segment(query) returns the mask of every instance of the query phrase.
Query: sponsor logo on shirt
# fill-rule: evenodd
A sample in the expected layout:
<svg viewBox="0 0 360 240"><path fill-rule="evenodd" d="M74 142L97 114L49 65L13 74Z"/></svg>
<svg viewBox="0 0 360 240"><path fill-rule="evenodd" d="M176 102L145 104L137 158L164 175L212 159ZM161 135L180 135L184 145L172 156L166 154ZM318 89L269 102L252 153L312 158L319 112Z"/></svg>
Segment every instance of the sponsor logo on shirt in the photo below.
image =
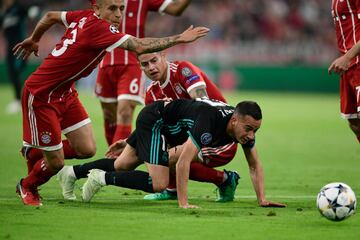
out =
<svg viewBox="0 0 360 240"><path fill-rule="evenodd" d="M200 138L202 144L204 145L208 145L212 140L212 135L210 133L206 132L207 133L203 133Z"/></svg>
<svg viewBox="0 0 360 240"><path fill-rule="evenodd" d="M114 34L119 33L119 31L115 26L111 25L110 25L109 29L111 33L112 33Z"/></svg>
<svg viewBox="0 0 360 240"><path fill-rule="evenodd" d="M95 93L97 94L101 94L102 92L102 85L98 84L96 84L95 89Z"/></svg>
<svg viewBox="0 0 360 240"><path fill-rule="evenodd" d="M190 76L187 78L186 84L190 84L190 83L199 79L201 77L199 75L195 74Z"/></svg>
<svg viewBox="0 0 360 240"><path fill-rule="evenodd" d="M182 89L180 85L178 84L177 83L174 87L176 92L179 94L183 93L182 92Z"/></svg>
<svg viewBox="0 0 360 240"><path fill-rule="evenodd" d="M188 77L192 75L192 73L191 69L187 68L189 67L184 67L181 71L182 75L186 77Z"/></svg>
<svg viewBox="0 0 360 240"><path fill-rule="evenodd" d="M39 135L41 135L41 141L45 144L49 144L51 141L51 135L53 135L49 132L43 132Z"/></svg>

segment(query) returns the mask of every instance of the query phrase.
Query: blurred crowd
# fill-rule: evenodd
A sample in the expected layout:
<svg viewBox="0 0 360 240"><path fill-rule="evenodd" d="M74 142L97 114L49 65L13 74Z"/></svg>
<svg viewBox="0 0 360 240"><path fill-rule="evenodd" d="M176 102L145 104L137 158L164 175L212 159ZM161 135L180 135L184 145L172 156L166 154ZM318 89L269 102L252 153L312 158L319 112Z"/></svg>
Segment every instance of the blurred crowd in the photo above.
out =
<svg viewBox="0 0 360 240"><path fill-rule="evenodd" d="M166 15L150 14L146 32L147 36L163 36L179 33L190 25L211 27L211 33L204 39L194 44L174 48L168 51L174 58L181 59L187 58L199 62L218 62L227 63L262 64L309 64L326 65L338 54L335 43L335 33L330 11L331 1L316 0L203 0L193 0L190 6L181 17L175 18ZM54 1L28 0L27 4L38 4L42 10L59 10L88 8L89 4L87 0L77 1ZM58 28L47 36L47 44L45 49L58 40L61 35L62 28ZM0 58L4 56L4 50L0 50Z"/></svg>

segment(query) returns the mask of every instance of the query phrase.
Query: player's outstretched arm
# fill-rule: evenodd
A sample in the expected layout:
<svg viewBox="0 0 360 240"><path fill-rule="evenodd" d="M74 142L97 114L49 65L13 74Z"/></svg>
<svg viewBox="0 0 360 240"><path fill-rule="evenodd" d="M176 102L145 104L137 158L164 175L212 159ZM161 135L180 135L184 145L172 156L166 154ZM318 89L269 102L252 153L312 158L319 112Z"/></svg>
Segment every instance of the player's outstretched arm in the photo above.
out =
<svg viewBox="0 0 360 240"><path fill-rule="evenodd" d="M168 37L160 38L141 38L131 37L118 47L128 50L136 52L137 54L141 54L160 51L178 44L183 43L189 43L194 41L202 37L206 36L209 31L209 29L205 27L195 27L191 26L181 34Z"/></svg>
<svg viewBox="0 0 360 240"><path fill-rule="evenodd" d="M51 12L48 12L40 19L31 35L23 41L15 45L13 49L14 55L25 60L32 54L30 53L34 53L35 56L39 56L38 53L38 48L39 48L38 44L41 38L46 31L52 26L57 23L63 24L62 20L61 19L61 12L53 11L49 11Z"/></svg>
<svg viewBox="0 0 360 240"><path fill-rule="evenodd" d="M286 207L286 205L282 203L274 202L267 200L266 201L265 193L264 178L263 169L256 150L255 146L250 149L244 149L244 153L248 162L251 179L257 196L258 202L261 207Z"/></svg>
<svg viewBox="0 0 360 240"><path fill-rule="evenodd" d="M330 74L333 72L339 74L341 74L348 70L349 67L352 59L357 56L360 55L360 41L359 41L345 54L342 56L334 60L331 64L328 69L328 73Z"/></svg>
<svg viewBox="0 0 360 240"><path fill-rule="evenodd" d="M176 181L177 185L178 201L179 207L186 209L191 208L198 208L198 206L194 205L190 205L188 202L188 195L187 195L190 166L191 163L193 159L195 159L198 153L198 149L189 137L188 140L184 143L183 148L183 150L181 154L176 165Z"/></svg>

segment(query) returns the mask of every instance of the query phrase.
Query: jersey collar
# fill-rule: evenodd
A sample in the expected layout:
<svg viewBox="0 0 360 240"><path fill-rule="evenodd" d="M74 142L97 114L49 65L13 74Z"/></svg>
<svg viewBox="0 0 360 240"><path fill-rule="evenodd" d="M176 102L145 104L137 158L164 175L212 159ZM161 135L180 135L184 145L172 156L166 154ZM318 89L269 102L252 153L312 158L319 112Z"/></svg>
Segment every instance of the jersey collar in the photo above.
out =
<svg viewBox="0 0 360 240"><path fill-rule="evenodd" d="M166 75L167 74L165 82L161 85L159 86L163 89L167 86L170 81L170 69L169 62L167 62L167 71Z"/></svg>

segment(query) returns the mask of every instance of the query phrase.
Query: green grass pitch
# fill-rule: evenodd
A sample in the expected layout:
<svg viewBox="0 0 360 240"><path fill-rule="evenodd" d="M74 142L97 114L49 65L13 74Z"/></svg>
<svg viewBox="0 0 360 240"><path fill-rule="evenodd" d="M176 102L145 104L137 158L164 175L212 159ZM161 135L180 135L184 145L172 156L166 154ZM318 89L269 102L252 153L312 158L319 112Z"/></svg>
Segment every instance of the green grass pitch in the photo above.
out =
<svg viewBox="0 0 360 240"><path fill-rule="evenodd" d="M201 209L191 210L178 209L176 201L152 202L142 200L144 193L137 191L112 187L104 187L89 205L78 200L74 202L63 201L58 181L54 178L40 188L44 206L40 208L24 206L15 193L15 185L26 172L26 165L19 153L21 142L21 115L9 116L4 114L4 110L12 95L10 88L2 86L0 90L0 159L1 163L0 186L0 239L144 239L148 240L155 239L308 239L360 239L360 217L359 213L342 222L332 222L320 216L315 206L316 195L321 187L329 182L340 181L349 184L360 199L360 150L359 145L344 120L339 117L339 99L337 95L299 94L259 92L238 92L226 95L231 105L246 99L258 101L263 110L263 124L257 135L257 146L265 173L266 192L268 199L284 202L289 206L283 209L258 208L249 176L247 165L241 150L231 164L224 168L239 171L241 178L234 203L215 203L215 186L208 184L191 182L189 188L190 203L199 205ZM81 92L80 96L92 119L98 147L96 158L100 158L107 149L103 135L101 110L97 100L91 93ZM70 160L66 164L81 163L85 160ZM79 181L76 194L80 197L80 187L84 181Z"/></svg>

